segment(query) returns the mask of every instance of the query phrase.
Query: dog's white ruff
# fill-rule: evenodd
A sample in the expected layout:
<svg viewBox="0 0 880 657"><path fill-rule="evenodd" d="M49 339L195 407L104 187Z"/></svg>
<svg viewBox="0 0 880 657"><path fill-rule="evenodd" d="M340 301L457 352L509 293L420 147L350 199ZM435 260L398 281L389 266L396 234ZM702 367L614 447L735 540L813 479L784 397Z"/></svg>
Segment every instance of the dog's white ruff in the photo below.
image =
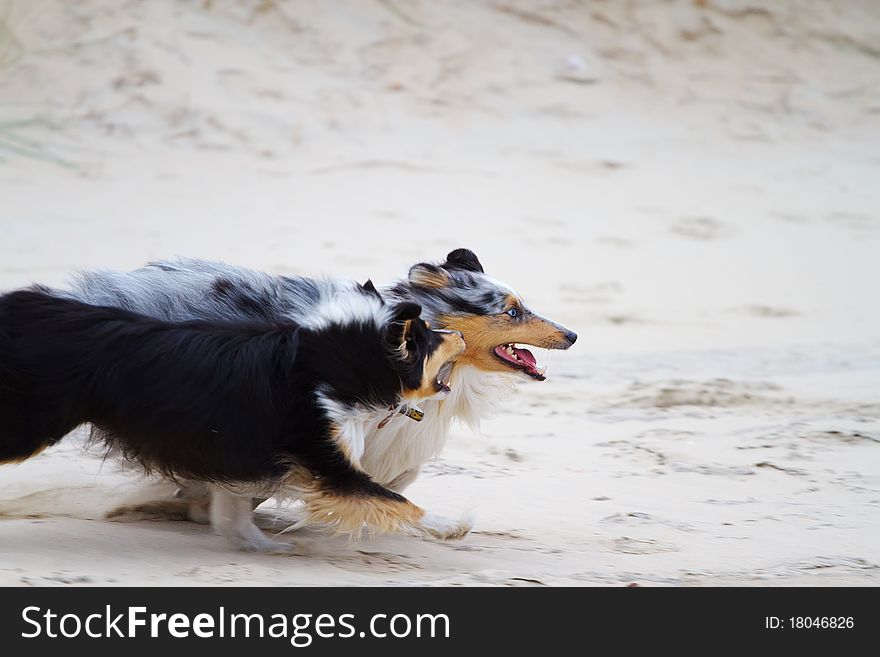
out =
<svg viewBox="0 0 880 657"><path fill-rule="evenodd" d="M399 492L414 481L423 465L439 456L448 438L453 420L457 419L475 429L479 427L479 420L496 412L505 395L513 388L515 381L512 377L482 372L470 366L459 365L454 368L450 379L451 391L442 399L433 399L418 403L420 408L425 413L420 423L397 413L381 430L377 426L382 417L370 418L374 423L366 430L361 465L366 472L377 481Z"/></svg>
<svg viewBox="0 0 880 657"><path fill-rule="evenodd" d="M378 426L390 415L388 410L355 412L319 393L319 398L328 414L340 428L338 440L343 443L351 458L363 468L374 480L399 492L414 480L423 464L439 456L447 440L453 419L457 419L476 429L480 420L496 411L506 392L512 388L515 380L508 376L482 372L470 366L455 366L450 379L451 391L445 395L419 402L418 406L425 414L420 422L395 412L383 427Z"/></svg>

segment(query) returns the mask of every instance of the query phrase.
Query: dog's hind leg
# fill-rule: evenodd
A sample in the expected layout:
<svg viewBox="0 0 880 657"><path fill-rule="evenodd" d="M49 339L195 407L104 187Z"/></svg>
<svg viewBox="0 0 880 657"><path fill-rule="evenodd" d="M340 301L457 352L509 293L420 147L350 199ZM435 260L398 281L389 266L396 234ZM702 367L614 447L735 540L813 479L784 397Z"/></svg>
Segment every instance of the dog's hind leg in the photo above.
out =
<svg viewBox="0 0 880 657"><path fill-rule="evenodd" d="M252 498L235 495L216 486L211 486L210 520L215 532L225 537L237 548L246 551L282 554L290 554L293 550L293 545L286 543L274 541L268 538L254 523Z"/></svg>
<svg viewBox="0 0 880 657"><path fill-rule="evenodd" d="M107 512L106 518L115 522L138 522L146 520L159 521L189 521L201 524L210 524L210 494L206 485L198 482L187 482L181 485L168 480L153 481L130 495L118 506Z"/></svg>
<svg viewBox="0 0 880 657"><path fill-rule="evenodd" d="M154 482L139 490L129 498L106 514L107 518L116 522L138 522L146 520L161 521L189 521L200 524L211 524L210 514L211 496L210 492L204 482L186 481L180 484L166 480ZM252 510L266 500L261 498L252 498L251 503Z"/></svg>
<svg viewBox="0 0 880 657"><path fill-rule="evenodd" d="M187 502L188 516L190 521L201 524L211 524L210 512L211 504L211 494L206 485L199 482L185 482L180 487L176 493L177 497Z"/></svg>

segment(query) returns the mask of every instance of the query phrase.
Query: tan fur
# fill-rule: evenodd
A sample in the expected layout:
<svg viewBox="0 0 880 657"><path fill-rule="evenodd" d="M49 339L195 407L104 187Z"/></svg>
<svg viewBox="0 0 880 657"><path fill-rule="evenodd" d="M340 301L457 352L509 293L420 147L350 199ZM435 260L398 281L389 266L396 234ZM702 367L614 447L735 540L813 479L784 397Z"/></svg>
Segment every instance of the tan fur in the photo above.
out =
<svg viewBox="0 0 880 657"><path fill-rule="evenodd" d="M425 516L425 511L406 499L398 500L376 496L350 494L346 495L325 486L320 478L314 476L306 469L294 465L285 477L284 488L295 489L299 498L304 502L307 519L306 524L317 524L326 526L338 533L359 537L365 529L377 533L388 533L393 532L414 533L418 531L420 520Z"/></svg>
<svg viewBox="0 0 880 657"><path fill-rule="evenodd" d="M434 396L437 392L434 383L437 378L440 368L447 362L460 356L466 349L466 343L458 334L443 334L441 344L430 356L426 357L423 367L423 375L418 389L408 389L403 391L402 396L411 400L422 399Z"/></svg>
<svg viewBox="0 0 880 657"><path fill-rule="evenodd" d="M9 459L0 461L0 465L11 464L16 464L21 463L40 454L49 446L48 443L46 443L38 447L38 448L30 454Z"/></svg>
<svg viewBox="0 0 880 657"><path fill-rule="evenodd" d="M466 346L464 353L458 357L457 362L471 365L483 371L492 372L510 372L512 368L502 363L494 353L494 348L500 345L511 343L517 343L552 349L567 346L567 341L563 332L558 326L539 316L530 314L523 318L512 318L506 314L489 315L443 316L438 319L442 328L456 330L463 334Z"/></svg>
<svg viewBox="0 0 880 657"><path fill-rule="evenodd" d="M320 491L304 495L307 516L311 522L329 526L336 532L355 536L359 536L365 527L375 533L386 533L397 532L412 533L417 530L425 511L407 500L400 501L376 497L346 496Z"/></svg>
<svg viewBox="0 0 880 657"><path fill-rule="evenodd" d="M397 349L398 349L400 358L405 360L410 355L406 345L411 331L412 321L414 320L406 320L403 325L403 329L401 335L401 342Z"/></svg>
<svg viewBox="0 0 880 657"><path fill-rule="evenodd" d="M182 499L174 499L170 500L155 500L138 504L122 505L108 512L105 516L108 520L122 522L151 521L186 521L191 520L190 513L190 500Z"/></svg>
<svg viewBox="0 0 880 657"><path fill-rule="evenodd" d="M409 276L410 282L421 287L432 288L442 288L450 285L450 280L448 275L443 269L429 269L416 265L411 270Z"/></svg>
<svg viewBox="0 0 880 657"><path fill-rule="evenodd" d="M287 491L295 490L295 495L304 502L306 517L295 525L300 527L313 524L325 526L337 533L359 538L365 530L372 533L401 533L423 537L429 536L444 540L455 540L463 538L470 530L471 526L467 521L449 521L429 514L423 509L406 499L367 494L345 494L324 485L323 481L304 468L294 465L285 477L283 486Z"/></svg>
<svg viewBox="0 0 880 657"><path fill-rule="evenodd" d="M362 470L359 460L355 458L351 451L350 445L341 436L341 427L334 425L331 431L331 438L336 446L354 468Z"/></svg>

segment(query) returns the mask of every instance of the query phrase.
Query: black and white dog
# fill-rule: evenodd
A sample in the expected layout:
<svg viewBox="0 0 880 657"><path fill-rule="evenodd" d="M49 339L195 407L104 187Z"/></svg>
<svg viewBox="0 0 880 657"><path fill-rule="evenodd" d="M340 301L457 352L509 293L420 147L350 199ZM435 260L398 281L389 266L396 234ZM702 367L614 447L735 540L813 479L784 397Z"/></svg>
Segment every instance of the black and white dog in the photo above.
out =
<svg viewBox="0 0 880 657"><path fill-rule="evenodd" d="M425 417L417 423L399 413L389 420L381 410L362 418L363 448L360 464L372 478L398 493L416 479L422 466L441 452L455 418L476 427L480 419L498 410L499 402L515 380L543 381L547 376L526 345L552 349L568 349L578 336L561 325L534 313L510 287L486 275L478 257L469 249L455 249L440 264L420 263L411 267L407 277L380 291L387 300L397 302L411 301L421 304L424 317L436 328L460 331L466 341L466 352L457 359L451 374L452 390L441 400L433 399L420 404ZM274 276L222 263L196 259L179 259L156 262L131 272L85 271L76 277L70 290L54 292L90 303L122 307L154 317L173 320L207 319L270 320L281 318L308 326L332 312L349 293L350 282L289 276ZM185 487L190 498L190 517L199 520L205 503L196 487ZM130 505L120 508L117 516L138 516L138 509L151 505ZM161 515L162 504L152 505L150 514Z"/></svg>
<svg viewBox="0 0 880 657"><path fill-rule="evenodd" d="M386 305L370 283L364 287L344 282L346 293L302 323L280 314L249 313L217 319L174 323L113 307L91 305L54 296L43 287L0 295L0 463L25 460L58 441L80 424L92 423L98 436L113 452L167 477L205 483L212 492L211 522L239 548L271 550L290 547L268 540L253 523L251 497L283 496L304 500L307 520L356 534L364 527L379 531L400 531L454 539L469 528L445 524L370 477L361 464L364 448L363 417L394 415L401 405L446 394L450 362L465 350L458 332L431 330L419 316L421 308L411 301ZM218 296L234 294L238 286L215 281Z"/></svg>

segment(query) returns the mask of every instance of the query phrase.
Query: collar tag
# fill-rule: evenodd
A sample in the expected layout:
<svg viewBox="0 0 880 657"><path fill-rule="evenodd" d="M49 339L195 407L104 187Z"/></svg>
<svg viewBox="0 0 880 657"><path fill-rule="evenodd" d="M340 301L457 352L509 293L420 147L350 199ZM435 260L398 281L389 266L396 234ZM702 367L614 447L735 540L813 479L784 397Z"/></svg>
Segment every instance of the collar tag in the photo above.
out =
<svg viewBox="0 0 880 657"><path fill-rule="evenodd" d="M417 407L412 405L405 405L400 408L398 412L415 421L419 422L423 419L424 415L423 411Z"/></svg>
<svg viewBox="0 0 880 657"><path fill-rule="evenodd" d="M395 409L391 408L389 414L382 419L377 426L377 429L381 429L385 427L395 415L395 412L403 415L419 423L424 418L424 411L413 405L404 404Z"/></svg>

